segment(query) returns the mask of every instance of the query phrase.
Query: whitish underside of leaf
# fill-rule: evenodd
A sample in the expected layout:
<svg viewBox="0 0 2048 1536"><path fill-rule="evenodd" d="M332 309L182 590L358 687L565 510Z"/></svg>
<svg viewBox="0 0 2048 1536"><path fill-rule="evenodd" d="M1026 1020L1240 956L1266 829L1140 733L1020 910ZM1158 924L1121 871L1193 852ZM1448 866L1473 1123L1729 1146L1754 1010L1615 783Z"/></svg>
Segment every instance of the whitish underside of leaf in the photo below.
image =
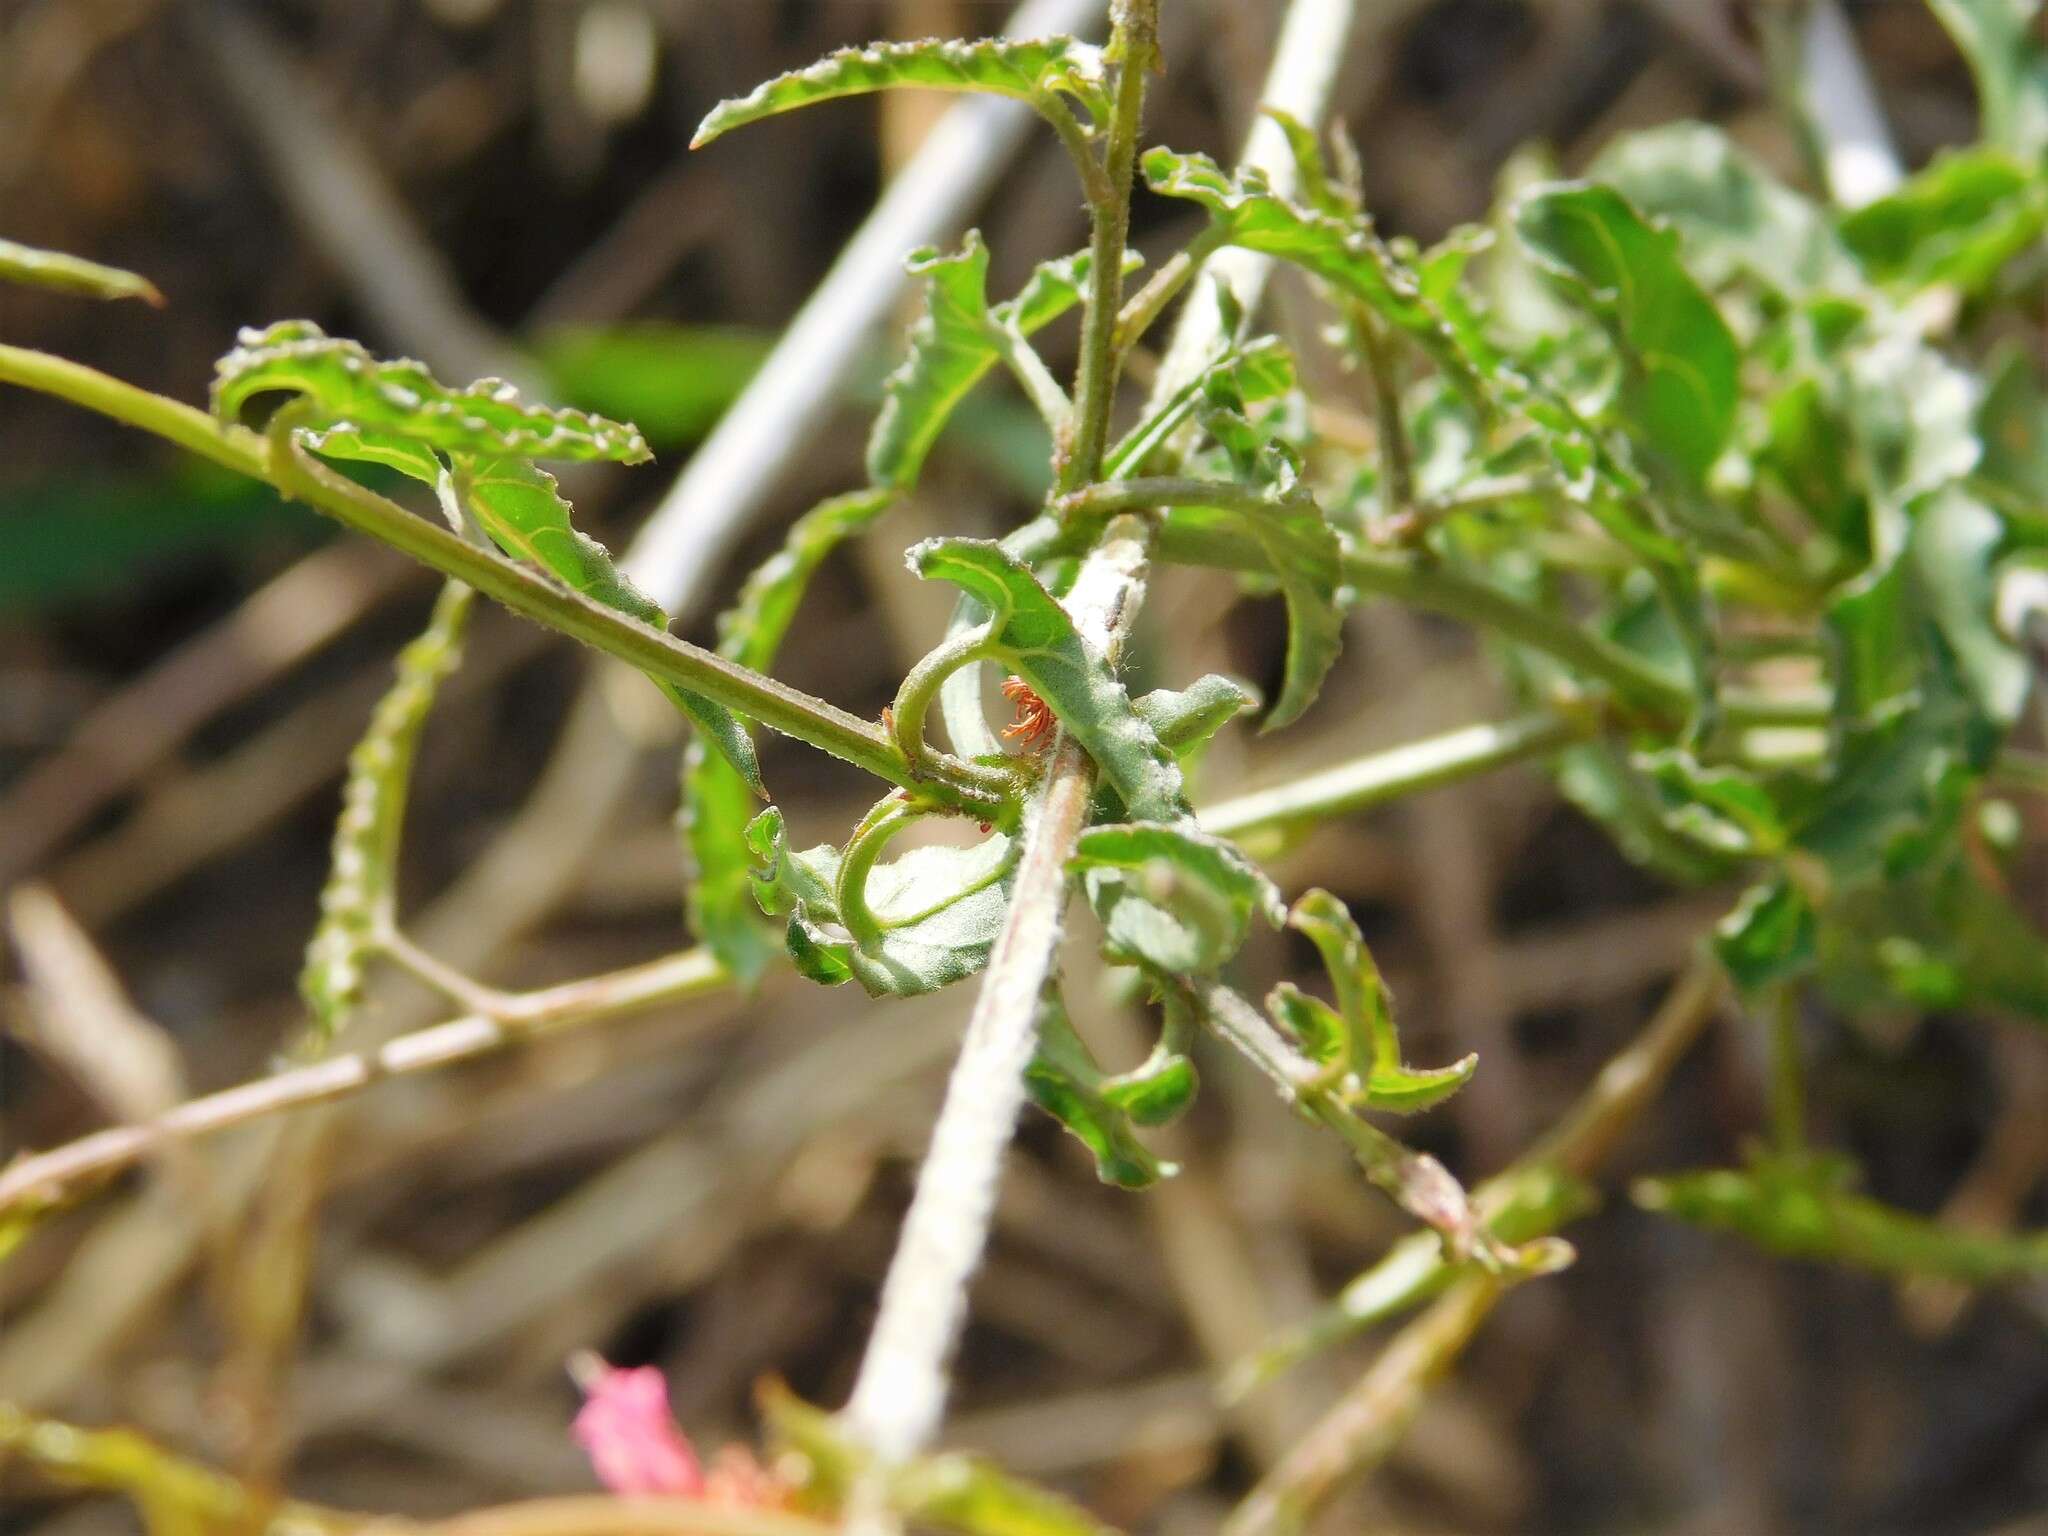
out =
<svg viewBox="0 0 2048 1536"><path fill-rule="evenodd" d="M329 877L320 897L320 917L300 976L300 990L322 1035L331 1036L345 1024L361 996L365 964L394 915L396 872L412 768L418 742L441 683L460 664L462 636L473 601L472 589L451 581L443 586L427 628L400 653L395 683L375 707L368 729L350 755L342 809L333 837Z"/></svg>
<svg viewBox="0 0 2048 1536"><path fill-rule="evenodd" d="M138 298L157 308L165 303L161 292L146 278L132 272L61 253L44 250L0 239L0 281L82 296L111 300Z"/></svg>
<svg viewBox="0 0 2048 1536"><path fill-rule="evenodd" d="M692 139L695 149L738 127L819 102L903 87L1003 95L1041 106L1054 93L1070 93L1097 119L1105 117L1108 103L1101 49L1068 37L1039 40L988 39L971 41L939 39L878 43L836 51L806 68L770 79L745 96L721 102L706 116Z"/></svg>
<svg viewBox="0 0 2048 1536"><path fill-rule="evenodd" d="M572 409L548 407L525 402L512 385L489 378L459 389L440 384L422 364L408 360L380 361L353 340L330 337L310 321L286 321L239 332L237 346L218 361L212 395L214 412L226 421L239 420L249 401L260 394L283 391L305 397L300 420L307 426L389 434L450 454L641 463L652 457L644 439L635 427Z"/></svg>
<svg viewBox="0 0 2048 1536"><path fill-rule="evenodd" d="M839 878L840 852L826 845L798 852L786 847L781 813L771 806L749 825L745 836L754 862L752 881L755 897L768 915L787 917L786 947L800 974L827 986L857 980L871 996L915 996L961 981L983 969L1007 911L1016 846L1000 834L967 848L932 846L919 848L871 869L863 892L879 935L864 945L842 924L835 891Z"/></svg>
<svg viewBox="0 0 2048 1536"><path fill-rule="evenodd" d="M1278 892L1259 868L1231 843L1200 830L1192 823L1127 822L1088 828L1080 837L1071 866L1103 927L1105 948L1113 959L1144 964L1173 976L1218 970L1242 947L1254 911L1277 923L1284 913Z"/></svg>

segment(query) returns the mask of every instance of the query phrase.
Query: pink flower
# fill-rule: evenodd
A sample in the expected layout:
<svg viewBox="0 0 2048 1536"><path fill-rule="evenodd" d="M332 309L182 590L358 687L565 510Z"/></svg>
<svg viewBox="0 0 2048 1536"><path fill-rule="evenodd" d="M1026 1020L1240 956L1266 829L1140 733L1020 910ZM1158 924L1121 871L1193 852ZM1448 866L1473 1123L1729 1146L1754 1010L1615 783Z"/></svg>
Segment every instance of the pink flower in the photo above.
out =
<svg viewBox="0 0 2048 1536"><path fill-rule="evenodd" d="M670 1495L697 1498L705 1494L705 1481L699 1457L671 1414L666 1383L656 1367L617 1369L591 1354L572 1362L572 1371L586 1396L573 1424L571 1433L587 1453L597 1477L609 1490L622 1495Z"/></svg>

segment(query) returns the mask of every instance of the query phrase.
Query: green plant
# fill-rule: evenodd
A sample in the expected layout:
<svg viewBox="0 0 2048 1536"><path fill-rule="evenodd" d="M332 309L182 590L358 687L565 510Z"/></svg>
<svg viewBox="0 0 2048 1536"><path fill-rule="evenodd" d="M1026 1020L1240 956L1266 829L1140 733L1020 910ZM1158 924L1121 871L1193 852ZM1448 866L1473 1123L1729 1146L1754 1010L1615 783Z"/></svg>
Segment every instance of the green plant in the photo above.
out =
<svg viewBox="0 0 2048 1536"><path fill-rule="evenodd" d="M1241 1389L1349 1331L1434 1301L1371 1385L1375 1435L1333 1419L1245 1503L1233 1530L1283 1527L1379 1453L1419 1381L1448 1364L1505 1289L1570 1261L1554 1231L1591 1202L1584 1181L1732 984L1757 1019L1773 1021L1774 1146L1749 1167L1648 1183L1642 1203L1804 1257L1986 1281L2048 1267L2042 1239L1962 1235L1864 1200L1803 1138L1796 1000L1816 988L1844 1007L1981 1008L2048 1023L2048 941L2001 890L2000 796L2041 791L2048 767L2009 742L2038 680L1997 600L2002 578L2048 565L2048 400L2032 361L1998 339L2011 302L2038 303L2045 76L1985 4L1940 3L1983 79L1987 138L1852 212L1780 184L1714 129L1680 124L1623 139L1583 179L1515 185L1491 220L1423 249L1375 231L1355 159L1322 155L1318 90L1285 80L1243 166L1139 144L1157 0L1116 0L1112 41L881 45L840 54L713 111L699 144L766 115L898 85L998 93L1028 102L1069 151L1092 217L1091 244L993 302L982 240L909 257L928 294L869 440L866 486L808 513L722 619L715 652L688 644L582 533L542 460L644 460L640 433L603 417L533 405L492 380L457 389L297 321L247 333L221 363L210 415L49 356L0 345L0 376L152 431L408 553L450 580L355 757L304 988L316 1023L342 1040L369 964L409 967L470 1014L407 1057L329 1058L229 1102L194 1101L166 1126L192 1134L549 1028L755 979L785 958L810 980L901 998L980 978L965 1040L852 1402L835 1422L777 1399L775 1425L806 1448L819 1505L877 1522L907 1514L973 1532L1093 1530L1082 1515L979 1469L926 1460L1006 1141L1027 1095L1086 1145L1105 1180L1138 1190L1170 1174L1143 1134L1187 1109L1201 1034L1233 1045L1425 1230L1347 1288L1330 1313L1247 1367ZM1367 1116L1427 1110L1485 1066L1407 1064L1384 983L1351 914L1323 891L1288 902L1245 847L1358 806L1531 758L1633 858L1676 881L1740 880L1744 891L1645 1036L1518 1167L1472 1192ZM692 920L704 949L636 971L516 998L454 973L406 939L393 898L411 756L475 591L638 667L695 727L681 782ZM1282 602L1289 637L1268 731L1312 709L1355 605L1387 598L1471 624L1491 643L1526 713L1203 811L1187 786L1206 742L1259 704L1242 683L1206 676L1134 697L1125 665L1154 565L1204 566ZM906 552L916 575L958 589L953 619L877 721L857 718L770 675L814 570L844 540L873 535L971 390L1001 367L1044 422L1052 487L1037 515L1000 541L930 538ZM1106 1070L1066 1011L1056 949L1075 888L1097 920L1103 955L1158 1005L1157 1045L1130 1071ZM839 846L793 849L754 755L758 727L832 753L888 786ZM1252 327L1267 263L1308 274L1371 408L1363 433L1329 433L1285 342ZM1303 933L1324 957L1332 1001L1284 985L1257 1007L1228 978L1258 923ZM142 1131L48 1154L0 1175L0 1213L141 1154ZM1201 234L1134 287L1128 204L1136 181L1207 216ZM1124 368L1177 300L1180 327L1144 403L1125 410ZM118 273L9 255L0 274L148 293ZM1071 387L1054 377L1031 337L1076 307L1082 343ZM990 728L981 698L988 667L1023 708L1016 746ZM362 465L418 486L425 516L351 477ZM980 835L889 854L917 824L945 820Z"/></svg>

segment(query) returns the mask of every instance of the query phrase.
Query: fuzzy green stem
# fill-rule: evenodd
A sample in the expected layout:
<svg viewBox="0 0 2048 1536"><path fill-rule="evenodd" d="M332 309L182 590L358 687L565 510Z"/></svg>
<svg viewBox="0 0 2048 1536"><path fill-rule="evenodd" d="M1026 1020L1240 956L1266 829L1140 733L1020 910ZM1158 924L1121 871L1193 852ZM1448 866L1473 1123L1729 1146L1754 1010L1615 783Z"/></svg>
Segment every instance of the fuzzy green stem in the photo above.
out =
<svg viewBox="0 0 2048 1536"><path fill-rule="evenodd" d="M1117 84L1103 164L1106 189L1091 198L1091 265L1074 394L1076 419L1074 442L1059 467L1058 484L1067 491L1098 478L1119 374L1119 358L1113 341L1122 300L1122 272L1139 129L1147 79L1156 56L1157 0L1114 0L1112 52L1117 56Z"/></svg>
<svg viewBox="0 0 2048 1536"><path fill-rule="evenodd" d="M1767 1013L1769 1064L1769 1106L1772 1143L1776 1151L1785 1156L1798 1155L1804 1148L1806 1136L1806 1114L1802 1052L1799 1029L1800 1004L1798 988L1786 982L1772 989L1763 1002Z"/></svg>
<svg viewBox="0 0 2048 1536"><path fill-rule="evenodd" d="M926 740L925 725L931 705L948 677L964 667L976 664L992 656L995 624L991 621L948 635L940 644L917 661L904 677L890 710L890 728L899 753L916 766L937 755Z"/></svg>
<svg viewBox="0 0 2048 1536"><path fill-rule="evenodd" d="M802 740L892 783L907 787L944 809L983 815L1002 808L998 794L966 765L938 757L920 774L876 725L602 605L412 513L298 451L275 452L262 436L88 368L29 350L0 345L0 380L48 393L167 439L215 462L260 480L525 615L631 664L649 676L698 693L783 734Z"/></svg>
<svg viewBox="0 0 2048 1536"><path fill-rule="evenodd" d="M912 807L886 802L865 818L845 848L838 871L835 894L840 921L863 951L878 946L883 938L883 928L866 901L866 885L873 868L892 838L921 817Z"/></svg>
<svg viewBox="0 0 2048 1536"><path fill-rule="evenodd" d="M1351 304L1351 323L1365 358L1382 470L1382 510L1390 525L1409 514L1414 504L1413 472L1406 429L1402 412L1392 347L1375 317L1358 304Z"/></svg>
<svg viewBox="0 0 2048 1536"><path fill-rule="evenodd" d="M1197 813L1202 827L1218 835L1235 838L1340 815L1460 781L1515 762L1542 756L1598 734L1601 722L1593 711L1566 715L1537 712L1503 721L1475 724L1348 761L1292 781L1205 807Z"/></svg>
<svg viewBox="0 0 2048 1536"><path fill-rule="evenodd" d="M1227 232L1221 225L1210 224L1156 270L1138 292L1125 302L1117 317L1113 343L1120 358L1127 355L1210 256L1224 245Z"/></svg>

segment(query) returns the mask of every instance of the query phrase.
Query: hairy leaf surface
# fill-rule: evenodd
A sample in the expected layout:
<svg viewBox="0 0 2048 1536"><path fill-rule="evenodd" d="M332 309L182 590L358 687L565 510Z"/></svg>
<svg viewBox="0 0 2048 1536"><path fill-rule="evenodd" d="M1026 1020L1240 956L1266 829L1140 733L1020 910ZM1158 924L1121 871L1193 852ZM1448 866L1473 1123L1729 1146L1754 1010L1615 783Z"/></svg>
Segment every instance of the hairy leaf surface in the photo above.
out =
<svg viewBox="0 0 2048 1536"><path fill-rule="evenodd" d="M1101 49L1068 37L1039 40L989 39L970 41L936 39L878 43L836 51L808 67L768 80L746 96L720 102L702 122L691 142L694 149L736 128L774 115L829 100L903 87L996 94L1027 101L1039 108L1056 93L1071 94L1097 119L1106 116L1108 103Z"/></svg>
<svg viewBox="0 0 2048 1536"><path fill-rule="evenodd" d="M212 407L223 420L238 420L254 396L281 391L302 395L309 404L306 425L392 435L446 453L548 460L603 460L634 464L652 457L636 428L569 408L553 408L525 402L511 385L489 378L459 389L441 384L422 364L408 360L379 361L356 341L330 337L309 321L283 321L263 329L249 328L239 332L237 346L217 362Z"/></svg>
<svg viewBox="0 0 2048 1536"><path fill-rule="evenodd" d="M994 643L1006 665L1028 682L1092 758L1134 816L1144 820L1177 821L1188 815L1178 763L1139 713L1109 663L1082 639L1071 618L1031 572L996 542L955 538L926 540L907 552L909 567L921 577L946 580L963 589L992 614Z"/></svg>
<svg viewBox="0 0 2048 1536"><path fill-rule="evenodd" d="M800 974L828 986L855 979L872 996L916 996L956 982L981 971L1006 914L1016 850L1011 840L999 834L968 848L933 846L919 848L872 868L865 889L866 902L881 931L877 940L863 944L844 926L835 892L840 876L841 852L826 845L797 853L786 847L781 812L770 806L749 826L745 837L756 861L752 879L756 899L770 916L787 916L786 947Z"/></svg>
<svg viewBox="0 0 2048 1536"><path fill-rule="evenodd" d="M1235 846L1188 823L1129 822L1090 828L1081 835L1071 867L1080 877L1083 890L1103 926L1106 950L1113 959L1145 964L1175 976L1217 970L1241 948L1255 911L1278 923L1284 910L1272 882Z"/></svg>

